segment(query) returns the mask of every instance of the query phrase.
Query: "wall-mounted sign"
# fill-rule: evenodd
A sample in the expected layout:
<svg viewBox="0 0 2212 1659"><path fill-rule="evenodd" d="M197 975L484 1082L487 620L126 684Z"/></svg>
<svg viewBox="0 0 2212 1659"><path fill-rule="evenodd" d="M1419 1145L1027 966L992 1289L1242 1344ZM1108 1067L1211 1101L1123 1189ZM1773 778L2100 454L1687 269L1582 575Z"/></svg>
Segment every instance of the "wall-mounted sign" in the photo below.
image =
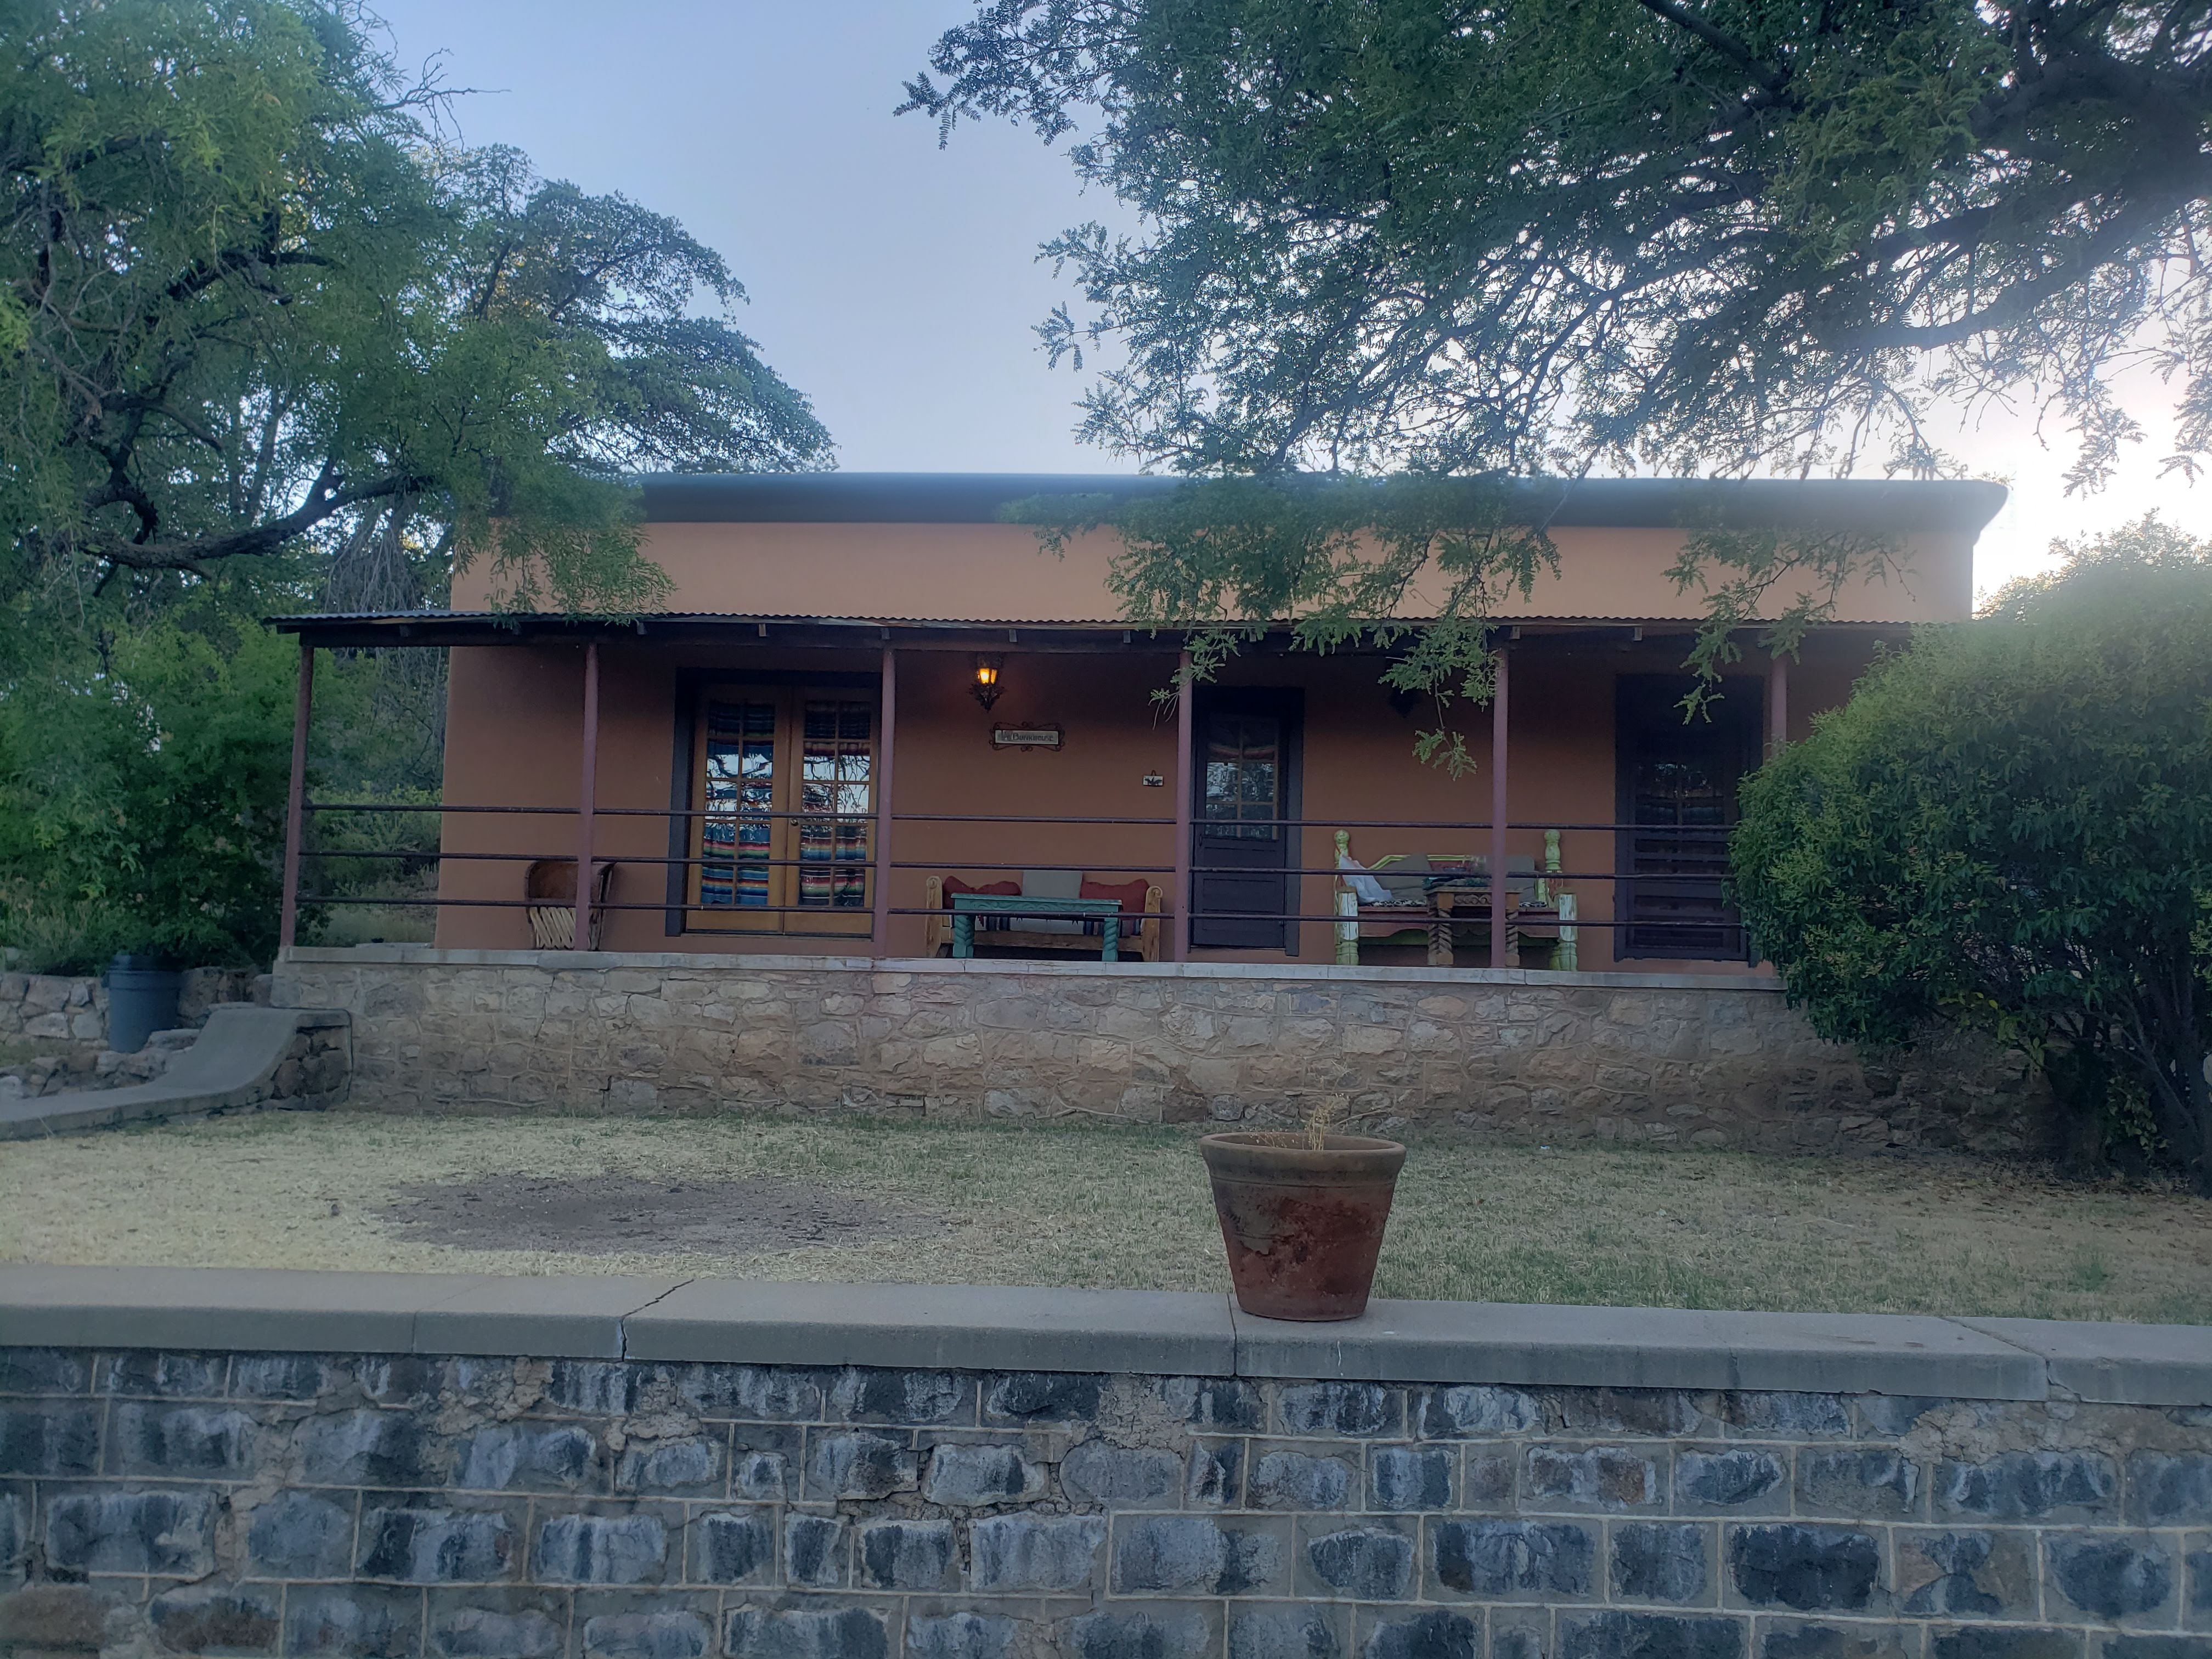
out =
<svg viewBox="0 0 2212 1659"><path fill-rule="evenodd" d="M992 739L994 747L1004 749L1060 749L1063 738L1062 728L1058 724L1016 726L1001 725L993 726Z"/></svg>
<svg viewBox="0 0 2212 1659"><path fill-rule="evenodd" d="M1142 778L1142 786L1149 787L1164 787L1166 782L1164 775L1155 772L1147 772Z"/></svg>

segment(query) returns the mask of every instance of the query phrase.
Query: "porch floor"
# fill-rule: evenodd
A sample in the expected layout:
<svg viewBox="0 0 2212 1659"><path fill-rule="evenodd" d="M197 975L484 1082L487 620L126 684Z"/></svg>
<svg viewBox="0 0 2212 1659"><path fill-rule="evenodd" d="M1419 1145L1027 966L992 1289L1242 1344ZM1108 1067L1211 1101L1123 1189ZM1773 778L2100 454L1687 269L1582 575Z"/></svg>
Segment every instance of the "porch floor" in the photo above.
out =
<svg viewBox="0 0 2212 1659"><path fill-rule="evenodd" d="M1176 1129L771 1119L473 1119L343 1114L265 1115L0 1148L0 1261L580 1273L674 1273L732 1277L1218 1290L1226 1286L1206 1182L1188 1133ZM1376 1288L1386 1297L1597 1304L1942 1314L2212 1323L2212 1205L2162 1188L2064 1185L2031 1168L1950 1156L1809 1157L1420 1141L1407 1162Z"/></svg>

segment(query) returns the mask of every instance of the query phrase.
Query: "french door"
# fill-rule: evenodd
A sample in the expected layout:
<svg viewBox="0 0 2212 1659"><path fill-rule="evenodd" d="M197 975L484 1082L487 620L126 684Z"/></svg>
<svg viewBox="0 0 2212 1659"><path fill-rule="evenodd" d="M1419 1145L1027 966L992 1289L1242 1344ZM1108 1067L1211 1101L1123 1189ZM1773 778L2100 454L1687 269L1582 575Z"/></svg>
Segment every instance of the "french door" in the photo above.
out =
<svg viewBox="0 0 2212 1659"><path fill-rule="evenodd" d="M1199 786L1194 805L1190 943L1201 946L1267 949L1294 948L1296 924L1282 919L1294 910L1297 884L1290 873L1300 836L1279 820L1297 817L1301 703L1297 691L1221 689L1200 691L1194 708L1194 775Z"/></svg>
<svg viewBox="0 0 2212 1659"><path fill-rule="evenodd" d="M1631 827L1618 833L1620 957L1740 960L1747 953L1744 930L1724 891L1731 833L1738 817L1737 781L1757 764L1762 688L1758 680L1729 678L1706 716L1685 720L1680 700L1692 689L1689 679L1673 676L1623 675L1616 684L1617 823Z"/></svg>
<svg viewBox="0 0 2212 1659"><path fill-rule="evenodd" d="M734 684L702 691L695 720L694 798L702 810L692 839L690 927L764 933L866 935L872 925L869 861L873 831L876 723L875 701L841 690Z"/></svg>

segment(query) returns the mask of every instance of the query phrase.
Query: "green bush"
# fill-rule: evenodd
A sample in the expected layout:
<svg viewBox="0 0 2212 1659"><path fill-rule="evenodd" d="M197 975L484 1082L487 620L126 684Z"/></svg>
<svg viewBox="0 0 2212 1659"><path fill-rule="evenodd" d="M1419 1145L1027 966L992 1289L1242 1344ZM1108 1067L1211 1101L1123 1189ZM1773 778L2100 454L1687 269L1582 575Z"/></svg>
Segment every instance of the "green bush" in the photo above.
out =
<svg viewBox="0 0 2212 1659"><path fill-rule="evenodd" d="M21 673L0 701L0 938L18 948L27 966L59 971L92 971L116 950L143 951L191 964L267 963L276 942L296 656L293 647L249 623L210 635L163 623L112 643L102 671Z"/></svg>
<svg viewBox="0 0 2212 1659"><path fill-rule="evenodd" d="M1736 896L1759 947L1823 1036L1870 1046L1908 1044L1935 1019L1987 1031L2042 1063L2069 1115L2072 1154L2106 1153L2132 1137L2191 1173L2200 1191L2212 1191L2212 1095L2204 1070L2212 1029L2212 550L2148 520L2084 548L2057 574L2008 588L1974 622L1922 632L1905 651L1876 665L1845 707L1816 720L1812 735L1747 779L1732 860Z"/></svg>

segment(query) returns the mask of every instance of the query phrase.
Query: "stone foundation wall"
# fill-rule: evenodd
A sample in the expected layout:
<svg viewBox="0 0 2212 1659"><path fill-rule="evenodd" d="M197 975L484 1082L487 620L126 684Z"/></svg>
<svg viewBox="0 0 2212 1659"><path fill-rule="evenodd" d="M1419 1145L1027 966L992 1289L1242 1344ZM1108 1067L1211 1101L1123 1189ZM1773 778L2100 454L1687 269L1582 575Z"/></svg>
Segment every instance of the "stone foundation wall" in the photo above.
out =
<svg viewBox="0 0 2212 1659"><path fill-rule="evenodd" d="M0 1654L301 1656L351 1659L2203 1659L2212 1632L2212 1414L2200 1408L1820 1393L1252 1380L1246 1377L295 1352L0 1348Z"/></svg>
<svg viewBox="0 0 2212 1659"><path fill-rule="evenodd" d="M334 1023L302 1029L295 1037L269 1081L267 1099L258 1105L278 1105L325 1110L344 1103L350 1084L351 1060L350 1030L345 1023Z"/></svg>
<svg viewBox="0 0 2212 1659"><path fill-rule="evenodd" d="M186 1047L212 1007L227 1003L268 1002L270 978L254 970L208 968L185 970L179 994L178 1032L156 1034L139 1052L125 1055L107 1048L107 992L98 977L0 972L0 1100L39 1097L72 1090L125 1086L161 1076L171 1055Z"/></svg>
<svg viewBox="0 0 2212 1659"><path fill-rule="evenodd" d="M913 1112L957 1117L1093 1115L1146 1121L1291 1122L1322 1100L1378 1128L1465 1129L1539 1139L1797 1150L1853 1146L2018 1150L2039 1141L2044 1106L2039 1081L2015 1060L1972 1047L1935 1048L1883 1066L1816 1038L1770 981L1743 975L1557 975L1511 971L929 961L878 963L817 958L438 951L413 946L296 950L276 975L280 1006L340 1007L353 1016L356 1106L389 1110L711 1112L734 1109Z"/></svg>

